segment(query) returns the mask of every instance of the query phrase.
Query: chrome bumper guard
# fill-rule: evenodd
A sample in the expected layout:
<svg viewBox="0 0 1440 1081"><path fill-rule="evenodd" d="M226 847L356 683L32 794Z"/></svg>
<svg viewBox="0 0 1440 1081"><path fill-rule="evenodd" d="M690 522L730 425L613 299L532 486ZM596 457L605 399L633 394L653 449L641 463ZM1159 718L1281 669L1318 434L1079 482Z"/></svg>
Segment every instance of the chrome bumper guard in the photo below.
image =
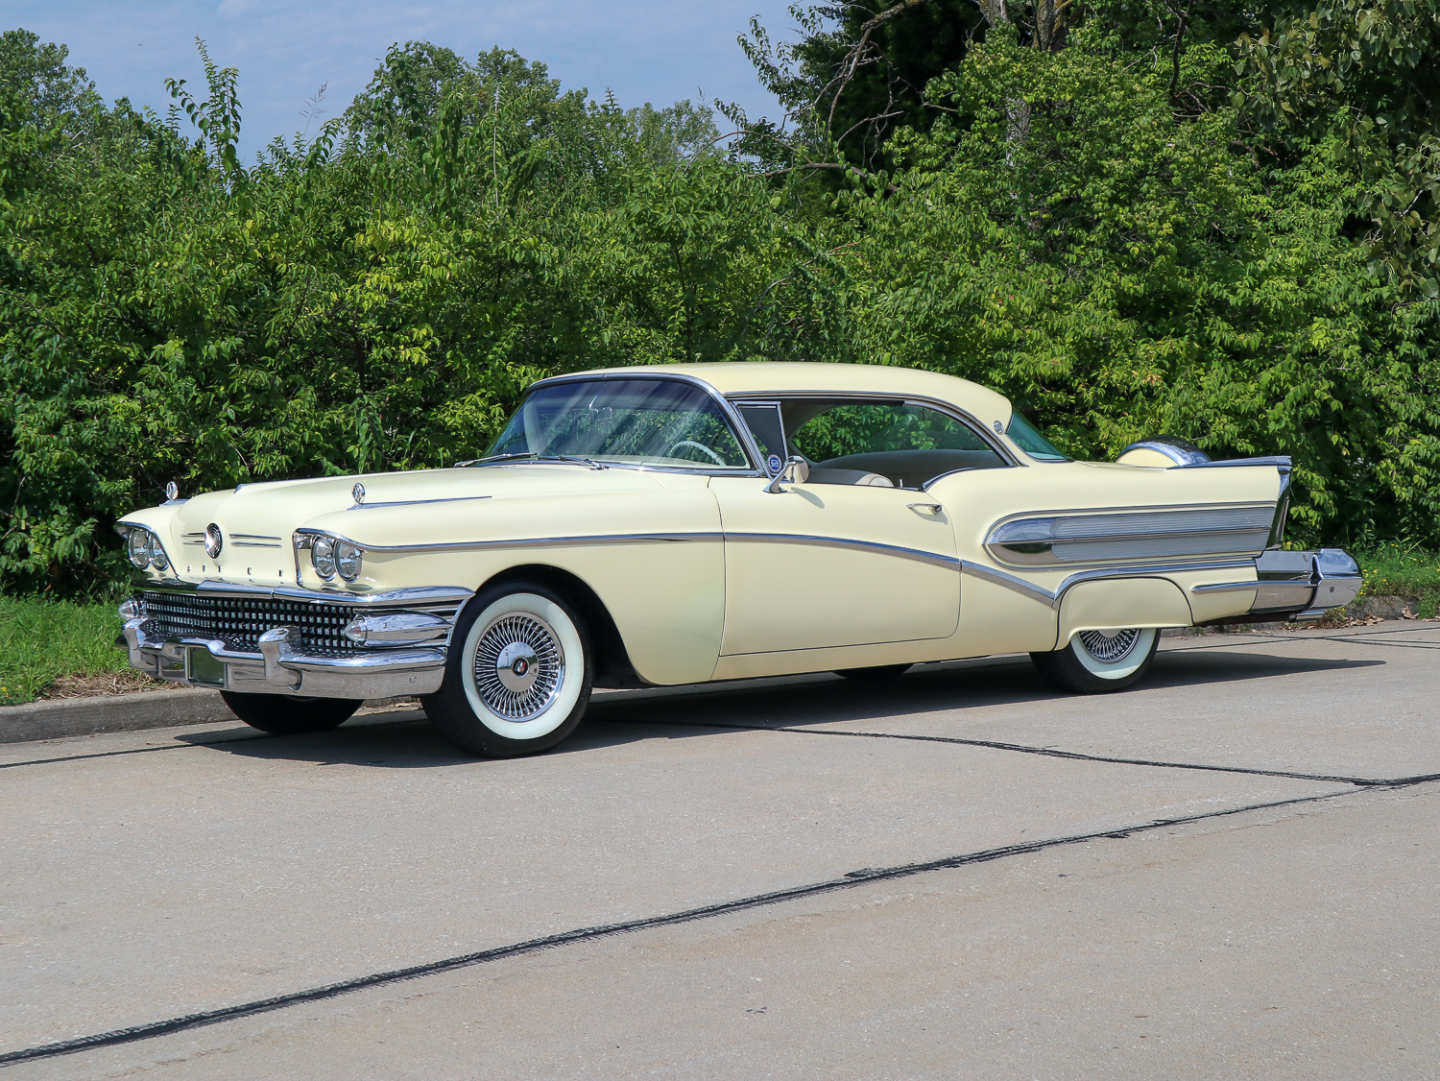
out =
<svg viewBox="0 0 1440 1081"><path fill-rule="evenodd" d="M1326 548L1315 551L1293 551L1271 550L1263 553L1256 559L1256 581L1216 583L1193 587L1196 593L1254 590L1254 598L1248 612L1211 621L1206 625L1277 620L1306 620L1318 618L1328 611L1348 604L1355 598L1362 584L1361 572L1355 560L1343 550Z"/></svg>
<svg viewBox="0 0 1440 1081"><path fill-rule="evenodd" d="M206 582L194 587L171 583L161 586L147 585L139 596L119 606L130 665L158 679L243 693L266 693L361 700L434 693L443 683L445 659L456 616L474 592L460 587L423 587L365 596L306 590L257 588ZM212 634L174 635L164 633L146 609L145 593L233 598L263 606L267 600L316 604L354 611L343 633L355 648L314 650L304 646L302 626L281 621L258 635L257 650L239 649Z"/></svg>

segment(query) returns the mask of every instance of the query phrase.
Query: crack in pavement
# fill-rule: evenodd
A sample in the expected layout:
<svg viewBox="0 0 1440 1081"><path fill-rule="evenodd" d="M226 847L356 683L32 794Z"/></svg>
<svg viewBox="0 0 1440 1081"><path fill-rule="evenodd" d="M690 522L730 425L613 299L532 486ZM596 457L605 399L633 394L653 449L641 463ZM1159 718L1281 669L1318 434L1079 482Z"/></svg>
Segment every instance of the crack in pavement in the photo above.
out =
<svg viewBox="0 0 1440 1081"><path fill-rule="evenodd" d="M334 998L343 995L587 941L704 920L871 884L980 864L1103 839L1115 839L1248 813L1322 802L1355 795L1366 789L1349 790L1261 803L1004 846L932 860L880 868L860 868L829 879L648 917L585 927L400 968L391 969L320 986L12 1051L0 1052L0 1067L130 1043ZM1399 789L1423 782L1417 781L1387 786Z"/></svg>
<svg viewBox="0 0 1440 1081"><path fill-rule="evenodd" d="M1288 770L1142 759L1092 754L1055 748L959 737L865 731L819 730L785 725L775 726L720 722L653 721L626 719L600 721L606 724L680 728L710 728L724 730L775 732L821 737L863 738L950 744L1064 759L1099 763L1259 776L1309 781L1351 784L1360 788L1401 786L1440 780L1440 772L1395 778L1370 778L1311 773Z"/></svg>

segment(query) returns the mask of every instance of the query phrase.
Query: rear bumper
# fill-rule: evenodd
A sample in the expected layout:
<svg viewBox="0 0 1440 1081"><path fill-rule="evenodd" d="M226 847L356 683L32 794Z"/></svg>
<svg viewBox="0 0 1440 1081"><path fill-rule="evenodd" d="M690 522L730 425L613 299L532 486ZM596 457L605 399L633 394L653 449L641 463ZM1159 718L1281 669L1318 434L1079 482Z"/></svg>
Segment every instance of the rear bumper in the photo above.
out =
<svg viewBox="0 0 1440 1081"><path fill-rule="evenodd" d="M1193 588L1196 594L1253 591L1254 597L1247 612L1208 621L1205 625L1278 620L1305 620L1318 618L1328 611L1348 604L1356 597L1362 583L1361 571L1353 558L1341 549L1320 549L1316 551L1265 551L1256 560L1255 580L1201 585Z"/></svg>
<svg viewBox="0 0 1440 1081"><path fill-rule="evenodd" d="M158 679L243 693L266 693L361 700L433 693L440 688L455 617L473 592L460 588L424 588L367 596L289 589L281 591L203 583L198 587L171 587L162 593L143 593L121 607L124 642L130 665ZM240 646L220 636L224 620L216 619L213 626L193 626L182 632L153 612L155 598L179 594L246 603L252 631L257 620L265 628L253 642ZM329 611L332 624L337 607L344 610L347 648L311 648L306 644L313 634L304 611L307 604ZM285 616L269 621L262 613L269 601L285 601Z"/></svg>

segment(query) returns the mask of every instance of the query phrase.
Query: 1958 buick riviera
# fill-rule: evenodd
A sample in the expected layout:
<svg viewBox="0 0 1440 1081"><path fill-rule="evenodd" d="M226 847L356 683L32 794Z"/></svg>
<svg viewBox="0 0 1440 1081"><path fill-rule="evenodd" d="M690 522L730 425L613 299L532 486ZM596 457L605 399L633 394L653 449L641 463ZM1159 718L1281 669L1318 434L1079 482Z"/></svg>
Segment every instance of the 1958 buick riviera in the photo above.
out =
<svg viewBox="0 0 1440 1081"><path fill-rule="evenodd" d="M999 394L946 375L880 366L740 363L595 371L537 382L487 456L448 469L254 484L167 502L118 523L143 583L121 610L131 664L165 680L217 687L240 719L269 732L293 732L338 726L367 698L419 694L430 720L465 749L494 756L535 752L555 745L577 726L594 686L661 685L831 670L857 677L892 674L917 662L1026 651L1050 681L1071 691L1113 691L1135 682L1152 662L1160 628L1314 616L1354 598L1360 572L1344 551L1282 551L1291 463L1283 457L1214 461L1182 441L1160 439L1128 447L1115 464L1068 461Z"/></svg>

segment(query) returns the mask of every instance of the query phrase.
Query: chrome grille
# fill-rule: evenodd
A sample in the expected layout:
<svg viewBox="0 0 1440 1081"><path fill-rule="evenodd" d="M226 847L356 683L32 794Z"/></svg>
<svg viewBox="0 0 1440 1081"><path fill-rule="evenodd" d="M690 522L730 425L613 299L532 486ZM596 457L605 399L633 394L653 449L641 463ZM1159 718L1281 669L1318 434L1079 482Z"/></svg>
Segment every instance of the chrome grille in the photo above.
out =
<svg viewBox="0 0 1440 1081"><path fill-rule="evenodd" d="M298 629L301 648L307 651L342 654L355 652L358 647L343 635L343 629L357 614L354 606L311 602L275 597L235 597L155 592L143 592L147 633L173 639L192 638L220 639L228 649L258 653L258 638L266 631L278 626L290 626Z"/></svg>

